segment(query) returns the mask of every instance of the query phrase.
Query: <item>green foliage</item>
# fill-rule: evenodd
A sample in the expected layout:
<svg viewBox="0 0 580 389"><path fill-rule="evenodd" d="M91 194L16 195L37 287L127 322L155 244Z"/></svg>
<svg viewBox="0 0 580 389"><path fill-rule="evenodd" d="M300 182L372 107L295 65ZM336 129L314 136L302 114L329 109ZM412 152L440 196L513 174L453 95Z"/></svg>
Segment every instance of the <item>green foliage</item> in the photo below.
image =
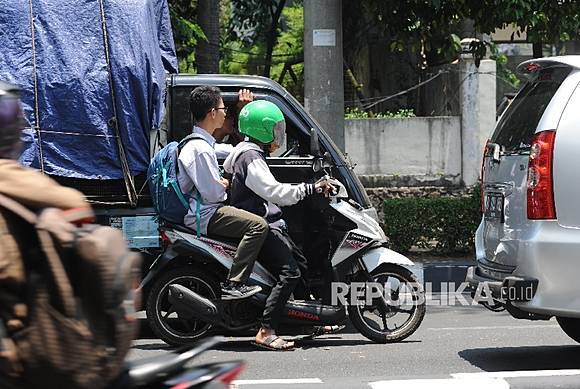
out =
<svg viewBox="0 0 580 389"><path fill-rule="evenodd" d="M449 62L458 57L461 49L458 35L463 29L464 20L473 20L476 32L489 34L500 28L513 24L526 33L530 43L555 43L571 40L579 37L580 13L580 2L576 0L403 0L386 1L382 0L368 0L358 7L369 25L377 26L379 34L391 41L390 47L392 51L405 51L410 49L418 55L419 63L423 68ZM345 24L354 31L366 29L364 25L352 26ZM346 34L345 42L350 37Z"/></svg>
<svg viewBox="0 0 580 389"><path fill-rule="evenodd" d="M496 61L497 76L506 83L510 84L513 89L516 90L518 89L521 83L520 79L516 75L507 65L508 59L506 55L499 52L495 44L490 44L491 54L490 58Z"/></svg>
<svg viewBox="0 0 580 389"><path fill-rule="evenodd" d="M169 7L172 24L172 29L179 65L179 72L190 73L195 72L195 47L200 39L207 40L200 26L193 22L197 18L196 9L197 1L187 0L169 0Z"/></svg>
<svg viewBox="0 0 580 389"><path fill-rule="evenodd" d="M580 37L578 26L580 25L580 3L576 0L553 0L549 1L543 0L463 0L467 8L467 15L475 21L478 30L484 33L491 33L498 27L503 27L513 23L521 31L526 31L529 43L554 43L567 41Z"/></svg>
<svg viewBox="0 0 580 389"><path fill-rule="evenodd" d="M409 251L413 246L424 249L430 249L442 253L448 253L472 251L474 247L474 234L481 219L480 206L480 192L477 187L470 197L460 198L443 197L437 198L416 198L388 199L384 201L385 227L385 232L389 239L394 250L404 252Z"/></svg>
<svg viewBox="0 0 580 389"><path fill-rule="evenodd" d="M357 108L347 108L345 112L345 119L391 119L406 118L415 117L414 110L412 109L400 109L396 112L382 112L376 113L372 111L364 111Z"/></svg>
<svg viewBox="0 0 580 389"><path fill-rule="evenodd" d="M292 6L287 6L283 9L278 28L278 33L272 55L272 65L269 77L279 82L300 100L303 93L303 43L304 25L303 8L300 1L295 1ZM245 30L251 29L255 22L247 21L243 22L237 20L238 16L232 15L242 11L235 9L225 16L229 18L223 22L235 31L246 31L242 33L230 32L229 39L222 40L222 60L220 64L220 72L234 74L262 74L265 63L266 47L266 41L263 34L262 35L257 31L251 33ZM287 63L293 70L285 69ZM262 31L266 29L267 24L259 29ZM256 20L260 20L256 15Z"/></svg>

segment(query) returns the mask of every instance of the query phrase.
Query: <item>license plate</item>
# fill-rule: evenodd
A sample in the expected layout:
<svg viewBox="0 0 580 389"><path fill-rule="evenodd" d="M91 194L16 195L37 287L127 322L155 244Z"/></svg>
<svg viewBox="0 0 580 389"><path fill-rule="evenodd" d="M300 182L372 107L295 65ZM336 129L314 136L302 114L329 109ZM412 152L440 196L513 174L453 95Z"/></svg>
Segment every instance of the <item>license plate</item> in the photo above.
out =
<svg viewBox="0 0 580 389"><path fill-rule="evenodd" d="M485 197L485 201L484 214L486 220L504 222L504 195L500 193L487 193Z"/></svg>

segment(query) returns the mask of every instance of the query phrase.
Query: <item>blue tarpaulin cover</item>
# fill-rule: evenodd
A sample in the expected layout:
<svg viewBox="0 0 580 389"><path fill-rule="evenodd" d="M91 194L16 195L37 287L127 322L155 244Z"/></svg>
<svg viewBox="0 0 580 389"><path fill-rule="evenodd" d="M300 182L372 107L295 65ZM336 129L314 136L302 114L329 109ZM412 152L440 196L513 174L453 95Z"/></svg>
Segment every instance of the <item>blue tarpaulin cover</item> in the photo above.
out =
<svg viewBox="0 0 580 389"><path fill-rule="evenodd" d="M26 117L30 125L23 134L24 150L21 159L24 164L39 168L52 175L90 179L127 179L127 172L123 172L123 159L131 176L146 172L149 163L150 131L158 128L164 114L165 82L166 72L177 72L177 62L171 29L167 0L0 0L0 79L22 86L22 99ZM118 120L115 127L115 113Z"/></svg>

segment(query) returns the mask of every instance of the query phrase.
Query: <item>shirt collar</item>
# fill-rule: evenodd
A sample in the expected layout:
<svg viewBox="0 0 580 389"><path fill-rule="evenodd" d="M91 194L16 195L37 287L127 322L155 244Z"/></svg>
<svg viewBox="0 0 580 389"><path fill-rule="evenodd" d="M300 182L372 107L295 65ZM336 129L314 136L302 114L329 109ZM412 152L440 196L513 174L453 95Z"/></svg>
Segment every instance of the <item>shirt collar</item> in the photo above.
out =
<svg viewBox="0 0 580 389"><path fill-rule="evenodd" d="M212 147L214 147L216 142L215 138L204 129L200 127L196 126L194 126L193 131L193 133L201 135Z"/></svg>

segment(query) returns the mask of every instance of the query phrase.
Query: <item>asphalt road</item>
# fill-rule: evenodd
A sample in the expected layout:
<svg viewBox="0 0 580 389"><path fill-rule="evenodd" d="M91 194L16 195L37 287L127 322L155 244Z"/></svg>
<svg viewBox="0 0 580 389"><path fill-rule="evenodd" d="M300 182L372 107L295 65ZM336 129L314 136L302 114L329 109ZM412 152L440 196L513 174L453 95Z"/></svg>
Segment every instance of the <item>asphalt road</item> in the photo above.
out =
<svg viewBox="0 0 580 389"><path fill-rule="evenodd" d="M418 331L403 343L383 345L374 344L349 327L343 333L302 342L298 350L291 352L273 352L260 350L250 344L251 337L229 337L216 349L203 354L196 362L205 362L244 359L248 365L237 383L239 388L287 388L291 387L310 388L403 388L407 389L424 388L489 388L580 388L580 346L566 336L554 320L533 322L513 319L506 313L493 313L481 307L443 307L429 306L425 320ZM155 339L139 339L130 353L130 359L138 359L171 351L163 342Z"/></svg>

